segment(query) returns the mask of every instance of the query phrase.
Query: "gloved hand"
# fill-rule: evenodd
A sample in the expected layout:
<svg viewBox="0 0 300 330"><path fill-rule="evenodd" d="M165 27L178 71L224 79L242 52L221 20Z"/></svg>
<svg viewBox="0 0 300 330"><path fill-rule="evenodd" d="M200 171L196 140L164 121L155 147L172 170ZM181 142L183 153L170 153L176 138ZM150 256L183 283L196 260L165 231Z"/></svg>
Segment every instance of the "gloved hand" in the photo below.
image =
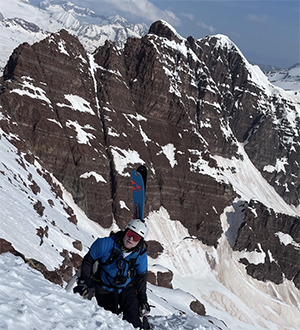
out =
<svg viewBox="0 0 300 330"><path fill-rule="evenodd" d="M85 282L81 280L78 284L73 290L74 293L79 293L82 297L87 298L89 294L89 287L84 283Z"/></svg>
<svg viewBox="0 0 300 330"><path fill-rule="evenodd" d="M140 302L139 305L139 316L143 316L149 314L150 312L150 307L147 301L145 302Z"/></svg>

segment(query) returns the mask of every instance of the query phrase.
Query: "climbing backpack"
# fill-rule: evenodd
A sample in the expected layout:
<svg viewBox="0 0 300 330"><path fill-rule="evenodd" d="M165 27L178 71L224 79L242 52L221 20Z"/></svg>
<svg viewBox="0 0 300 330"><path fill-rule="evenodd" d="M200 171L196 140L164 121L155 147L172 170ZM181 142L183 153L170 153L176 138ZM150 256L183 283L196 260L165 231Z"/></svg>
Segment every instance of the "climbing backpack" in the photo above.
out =
<svg viewBox="0 0 300 330"><path fill-rule="evenodd" d="M110 284L105 283L105 285L113 288L121 288L127 281L130 276L133 282L136 274L135 267L136 261L139 256L144 254L147 250L147 246L145 242L138 247L138 252L134 258L127 260L123 257L123 252L116 248L115 243L122 237L122 232L117 233L111 233L110 237L111 236L116 235L114 246L112 251L110 255L104 263L99 259L95 261L93 265L92 276L95 284L104 284L101 279L101 272L106 273L107 277L112 279L109 280ZM103 266L109 265L115 261L117 260L118 271L117 275L113 278L108 274ZM121 266L123 262L126 262L128 265L127 273L125 275L122 271L122 267Z"/></svg>

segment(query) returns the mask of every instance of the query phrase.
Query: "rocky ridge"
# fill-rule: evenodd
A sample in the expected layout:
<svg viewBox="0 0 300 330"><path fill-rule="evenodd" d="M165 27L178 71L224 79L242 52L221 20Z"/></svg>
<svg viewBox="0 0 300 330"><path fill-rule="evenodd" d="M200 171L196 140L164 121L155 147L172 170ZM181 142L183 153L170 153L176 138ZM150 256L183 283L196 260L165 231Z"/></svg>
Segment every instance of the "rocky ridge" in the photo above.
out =
<svg viewBox="0 0 300 330"><path fill-rule="evenodd" d="M5 69L1 84L1 129L7 134L12 133L19 138L14 142L20 151L31 154L66 187L82 210L93 220L108 228L115 221L122 229L131 217L131 210L121 205L131 205L129 173L136 164L143 163L149 168L146 208L146 214L164 207L170 214L171 219L179 220L188 230L189 234L207 245L216 247L223 231L220 216L225 208L241 197L224 175L225 168L219 166L216 156L228 159L244 160L239 146L243 145L251 161L269 183L286 202L297 207L299 202L299 167L298 163L299 145L299 102L288 93L283 94L266 83L258 83L256 72L227 37L219 35L196 40L191 37L184 39L168 24L160 21L152 25L147 35L142 38L129 38L122 50L109 40L90 56L78 39L63 30L31 46L25 43L14 50ZM286 276L299 288L299 266L293 261L299 254L298 246L281 244L279 232L290 236L295 243L300 241L299 220L296 216L269 212L267 206L250 202L251 209L245 207L233 249L253 251L259 247L266 255L264 265L256 265L245 259L241 260L251 275L260 280L270 280L279 284ZM163 247L157 242L150 242L150 256L155 256ZM260 233L263 227L265 236L271 236L272 240L265 242L252 233ZM259 223L250 213L254 208L259 215ZM42 218L44 201L36 208ZM71 221L76 221L71 210L69 210ZM230 168L233 175L236 169Z"/></svg>

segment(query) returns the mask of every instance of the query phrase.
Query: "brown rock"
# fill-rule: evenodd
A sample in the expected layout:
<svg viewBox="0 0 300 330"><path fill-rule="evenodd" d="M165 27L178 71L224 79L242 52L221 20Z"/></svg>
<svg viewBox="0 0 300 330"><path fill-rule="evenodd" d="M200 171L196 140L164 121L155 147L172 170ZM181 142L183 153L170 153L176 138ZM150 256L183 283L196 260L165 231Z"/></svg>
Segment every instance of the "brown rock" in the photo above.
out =
<svg viewBox="0 0 300 330"><path fill-rule="evenodd" d="M257 264L252 264L245 258L239 261L246 265L247 273L257 279L263 281L271 281L278 284L283 282L283 277L295 282L296 288L300 289L299 282L299 273L300 265L299 250L296 245L291 244L285 245L280 240L280 235L288 235L295 242L300 242L300 224L299 219L283 214L279 214L266 207L258 201L250 201L249 208L245 210L245 218L239 230L235 244L233 248L240 251L245 250L250 252L255 251L263 253L266 255L264 263Z"/></svg>
<svg viewBox="0 0 300 330"><path fill-rule="evenodd" d="M158 271L157 274L157 285L163 287L172 289L173 288L172 283L173 275L172 271L169 270L168 272L162 272Z"/></svg>
<svg viewBox="0 0 300 330"><path fill-rule="evenodd" d="M205 307L200 301L196 300L190 303L190 308L191 310L199 315L204 316L206 315L206 312Z"/></svg>
<svg viewBox="0 0 300 330"><path fill-rule="evenodd" d="M73 247L80 251L82 251L82 242L77 240L73 242L72 241L72 245L75 246Z"/></svg>
<svg viewBox="0 0 300 330"><path fill-rule="evenodd" d="M151 258L155 259L157 258L159 254L163 252L163 248L161 244L159 242L152 240L151 241L147 241L147 253Z"/></svg>
<svg viewBox="0 0 300 330"><path fill-rule="evenodd" d="M16 250L13 247L11 243L2 238L0 238L0 254L8 252L11 252L12 254L16 254Z"/></svg>

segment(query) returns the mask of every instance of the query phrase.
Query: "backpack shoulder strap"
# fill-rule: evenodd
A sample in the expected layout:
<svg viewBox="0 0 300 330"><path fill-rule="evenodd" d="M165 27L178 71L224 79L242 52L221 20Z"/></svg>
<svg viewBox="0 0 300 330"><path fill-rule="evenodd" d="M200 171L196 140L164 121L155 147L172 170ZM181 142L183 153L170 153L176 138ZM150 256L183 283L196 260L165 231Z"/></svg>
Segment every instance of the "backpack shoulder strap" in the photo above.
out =
<svg viewBox="0 0 300 330"><path fill-rule="evenodd" d="M103 263L102 264L102 265L106 265L110 264L115 260L119 258L121 254L121 251L120 251L114 247L113 250L107 260Z"/></svg>
<svg viewBox="0 0 300 330"><path fill-rule="evenodd" d="M138 255L142 255L147 252L148 246L146 242L144 240L144 243L141 249L141 253Z"/></svg>
<svg viewBox="0 0 300 330"><path fill-rule="evenodd" d="M112 232L110 236L115 236L115 240L112 252L111 253L107 260L105 262L101 262L101 266L108 265L112 263L113 261L117 259L121 256L122 252L115 247L116 242L122 234L121 230L120 232L114 233ZM135 267L136 261L139 256L142 255L147 252L147 246L146 242L142 242L144 243L139 247L138 253L134 258L130 258L129 262L128 260L129 266L129 268L132 269Z"/></svg>
<svg viewBox="0 0 300 330"><path fill-rule="evenodd" d="M101 261L101 259L97 259L94 263L92 271L93 276L95 277L99 277L102 267L105 265L111 264L115 259L119 258L119 257L121 253L122 252L115 248L115 243L118 238L121 234L123 232L116 232L118 233L111 232L110 235L110 237L115 236L114 240L113 249L110 255L106 261L104 262Z"/></svg>
<svg viewBox="0 0 300 330"><path fill-rule="evenodd" d="M107 260L103 263L102 264L102 265L106 265L110 264L115 260L119 258L122 253L122 252L115 247L116 243L123 233L121 232L123 231L120 231L116 233L111 232L110 236L115 236L114 239L113 249L110 255Z"/></svg>
<svg viewBox="0 0 300 330"><path fill-rule="evenodd" d="M146 242L142 242L144 243L140 246L138 253L135 257L130 259L129 262L129 269L132 270L135 268L135 265L138 257L146 253L147 251L148 244L147 246Z"/></svg>

